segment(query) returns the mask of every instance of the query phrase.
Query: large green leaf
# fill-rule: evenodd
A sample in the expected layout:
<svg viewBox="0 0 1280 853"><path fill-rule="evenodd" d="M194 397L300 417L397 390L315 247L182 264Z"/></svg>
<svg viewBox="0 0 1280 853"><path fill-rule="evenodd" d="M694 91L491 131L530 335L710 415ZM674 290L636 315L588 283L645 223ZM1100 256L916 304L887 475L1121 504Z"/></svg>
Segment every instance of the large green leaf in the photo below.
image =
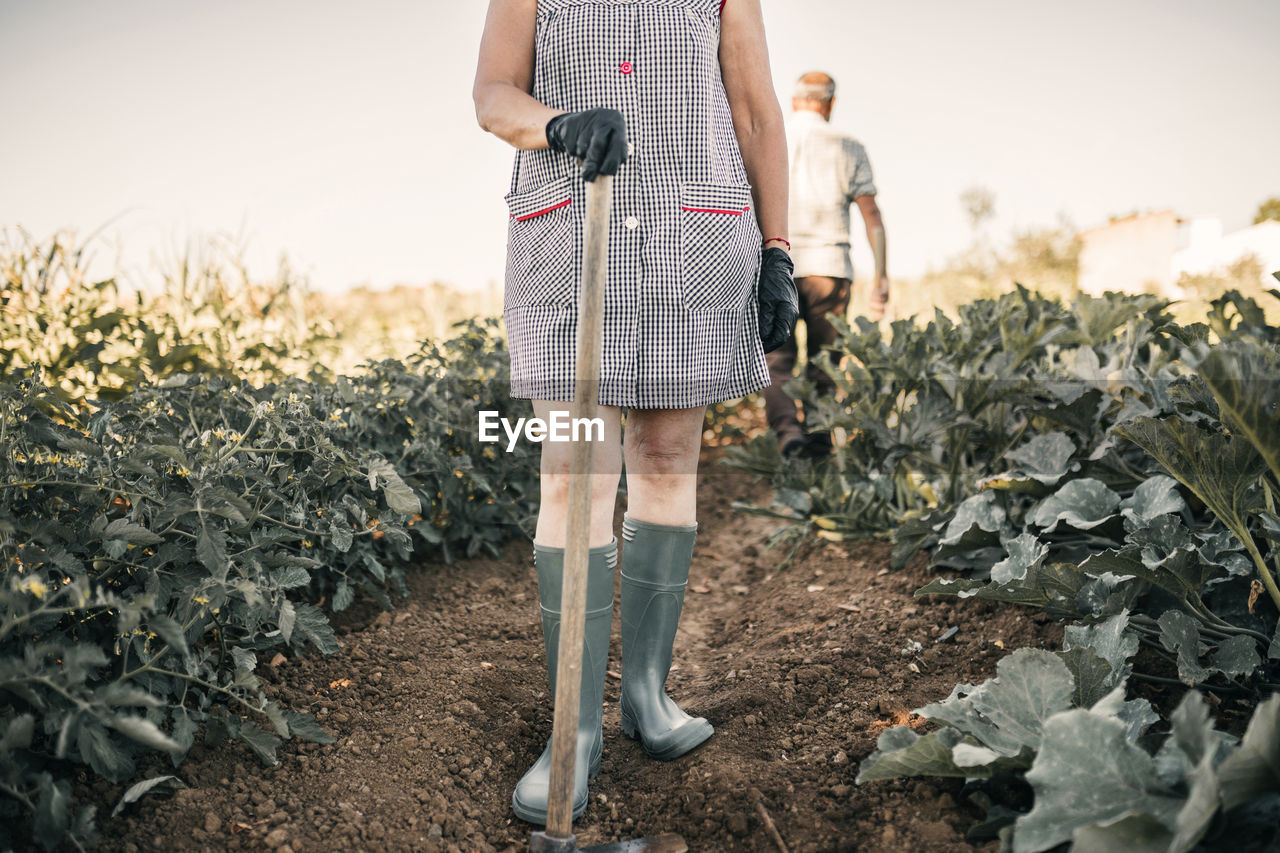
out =
<svg viewBox="0 0 1280 853"><path fill-rule="evenodd" d="M1103 824L1093 824L1076 828L1072 835L1071 853L1116 853L1120 851L1127 853L1169 853L1173 835L1162 823L1149 815L1138 814L1128 816L1114 822Z"/></svg>
<svg viewBox="0 0 1280 853"><path fill-rule="evenodd" d="M1074 647L1058 654L1071 673L1075 687L1073 692L1072 703L1077 707L1089 707L1104 697L1112 687L1116 674L1109 663L1089 647Z"/></svg>
<svg viewBox="0 0 1280 853"><path fill-rule="evenodd" d="M1122 683L1088 709L1093 713L1115 719L1124 724L1127 741L1137 743L1139 738L1145 733L1150 726L1160 721L1160 717L1146 699L1140 698L1125 701L1125 687Z"/></svg>
<svg viewBox="0 0 1280 853"><path fill-rule="evenodd" d="M1025 578L1029 570L1040 565L1049 554L1049 547L1030 533L1023 533L1003 544L1009 556L992 566L990 573L992 582L998 584L1003 584Z"/></svg>
<svg viewBox="0 0 1280 853"><path fill-rule="evenodd" d="M1280 693L1265 700L1256 708L1238 748L1218 767L1224 808L1229 810L1245 803L1261 793L1280 791Z"/></svg>
<svg viewBox="0 0 1280 853"><path fill-rule="evenodd" d="M293 602L287 599L282 599L280 603L280 609L278 613L277 620L278 628L283 639L287 642L292 642L292 636L295 625L297 621L297 614L295 606Z"/></svg>
<svg viewBox="0 0 1280 853"><path fill-rule="evenodd" d="M1042 501L1028 517L1029 522L1050 532L1062 523L1078 530L1089 530L1102 524L1113 517L1120 502L1120 496L1101 482L1093 478L1086 477L1069 481L1059 490Z"/></svg>
<svg viewBox="0 0 1280 853"><path fill-rule="evenodd" d="M944 727L921 736L908 727L893 727L882 733L877 741L877 749L862 763L856 780L858 784L872 781L905 777L936 776L959 778L985 778L1001 772L1025 768L1029 762L1025 758L1008 759L983 746L953 727Z"/></svg>
<svg viewBox="0 0 1280 853"><path fill-rule="evenodd" d="M275 751L282 741L279 737L262 729L252 722L248 722L242 726L239 733L241 737L262 762L265 766L272 766L278 763Z"/></svg>
<svg viewBox="0 0 1280 853"><path fill-rule="evenodd" d="M188 657L190 653L184 632L181 627L172 618L158 613L149 620L150 627L169 647L183 657Z"/></svg>
<svg viewBox="0 0 1280 853"><path fill-rule="evenodd" d="M957 688L947 700L927 705L917 711L921 716L953 726L1005 758L1013 758L1038 749L1045 721L1055 713L1072 707L1074 684L1071 673L1065 664L1053 653L1025 647L1005 657L997 664L997 676L974 688Z"/></svg>
<svg viewBox="0 0 1280 853"><path fill-rule="evenodd" d="M1222 736L1214 730L1207 706L1198 693L1190 691L1171 715L1172 731L1161 752L1172 743L1174 750L1182 754L1187 764L1185 771L1188 796L1176 819L1177 834L1169 849L1173 853L1183 853L1192 849L1205 833L1220 806L1220 784L1215 770L1223 742Z"/></svg>
<svg viewBox="0 0 1280 853"><path fill-rule="evenodd" d="M1221 641L1211 657L1211 667L1229 676L1250 676L1262 662L1258 652L1257 642L1251 637L1246 635L1238 635Z"/></svg>
<svg viewBox="0 0 1280 853"><path fill-rule="evenodd" d="M951 728L943 728L921 736L909 728L902 726L884 730L877 740L877 749L862 763L856 780L858 784L870 781L903 777L926 776L967 777L974 774L970 769L957 766L952 759L952 748L966 739L963 733Z"/></svg>
<svg viewBox="0 0 1280 853"><path fill-rule="evenodd" d="M335 739L320 726L315 717L309 713L286 710L282 713L288 724L288 728L291 734L309 741L322 744L333 743Z"/></svg>
<svg viewBox="0 0 1280 853"><path fill-rule="evenodd" d="M212 576L220 581L225 580L229 569L229 564L227 554L226 535L222 530L202 523L202 528L197 540L196 552L199 559Z"/></svg>
<svg viewBox="0 0 1280 853"><path fill-rule="evenodd" d="M131 758L116 744L109 731L95 719L85 719L80 722L76 739L76 745L82 758L99 775L113 782L122 782L134 773L134 764Z"/></svg>
<svg viewBox="0 0 1280 853"><path fill-rule="evenodd" d="M1076 616L1075 597L1089 579L1080 569L1070 563L1052 563L1047 565L1029 566L1025 577L1002 585L965 578L955 579L936 579L915 592L916 597L933 594L955 595L961 598L975 597L983 599L1043 608L1055 616Z"/></svg>
<svg viewBox="0 0 1280 853"><path fill-rule="evenodd" d="M1000 534L1010 529L1004 508L998 503L996 493L985 491L969 497L960 503L942 535L939 545L952 547L961 546L965 548L998 542Z"/></svg>
<svg viewBox="0 0 1280 853"><path fill-rule="evenodd" d="M108 523L103 533L104 539L117 539L129 544L142 545L153 545L164 541L163 537L157 535L146 528L125 518L117 518Z"/></svg>
<svg viewBox="0 0 1280 853"><path fill-rule="evenodd" d="M1110 618L1123 612L1133 610L1138 600L1145 591L1144 587L1132 577L1120 575L1109 572L1101 572L1097 576L1089 577L1077 592L1074 602L1077 612L1085 618L1100 619Z"/></svg>
<svg viewBox="0 0 1280 853"><path fill-rule="evenodd" d="M1208 677L1210 671L1199 664L1199 658L1203 648L1198 622L1193 618L1181 610L1168 610L1160 616L1158 621L1161 629L1160 642L1167 650L1176 652L1179 679L1189 686L1200 683Z"/></svg>
<svg viewBox="0 0 1280 853"><path fill-rule="evenodd" d="M181 750L182 746L168 736L149 720L139 717L121 715L113 718L110 722L113 728L138 742L158 751L172 752Z"/></svg>
<svg viewBox="0 0 1280 853"><path fill-rule="evenodd" d="M1238 534L1247 529L1248 514L1259 505L1255 487L1265 466L1261 456L1247 439L1239 435L1225 436L1204 431L1192 422L1176 418L1139 418L1130 423L1116 428L1117 433L1141 447L1206 504L1222 522Z"/></svg>
<svg viewBox="0 0 1280 853"><path fill-rule="evenodd" d="M71 802L70 786L66 781L60 780L54 783L47 772L40 775L40 790L35 810L34 821L34 834L46 851L50 853L58 848L70 826L71 818L70 810Z"/></svg>
<svg viewBox="0 0 1280 853"><path fill-rule="evenodd" d="M1077 828L1107 823L1135 814L1148 814L1167 829L1173 830L1181 799L1159 787L1152 757L1128 740L1124 723L1115 718L1077 709L1059 713L1046 722L1040 750L1026 778L1035 790L1035 804L1031 812L1017 821L1014 842L1015 853L1038 853L1070 840Z"/></svg>
<svg viewBox="0 0 1280 853"><path fill-rule="evenodd" d="M1129 615L1126 611L1092 626L1070 625L1064 628L1064 652L1078 648L1090 649L1108 665L1110 673L1088 691L1081 691L1085 685L1077 680L1078 706L1088 707L1127 678L1131 670L1129 661L1137 652L1140 638L1128 629Z"/></svg>
<svg viewBox="0 0 1280 853"><path fill-rule="evenodd" d="M137 801L143 796L150 793L169 793L187 788L186 784L175 775L162 775L138 782L125 791L111 813L111 817L117 817L127 805Z"/></svg>
<svg viewBox="0 0 1280 853"><path fill-rule="evenodd" d="M196 722L190 716L184 707L179 706L172 709L173 728L172 735L175 742L179 745L180 749L169 754L175 768L184 760L194 741L194 737L197 730Z"/></svg>
<svg viewBox="0 0 1280 853"><path fill-rule="evenodd" d="M1265 461L1275 477L1280 481L1280 355L1256 343L1245 341L1232 341L1210 348L1196 369L1213 393L1226 420L1232 428L1245 435Z"/></svg>
<svg viewBox="0 0 1280 853"><path fill-rule="evenodd" d="M323 611L312 605L304 603L299 603L294 606L296 617L296 629L301 631L323 654L331 654L337 652L339 648L334 631Z"/></svg>
<svg viewBox="0 0 1280 853"><path fill-rule="evenodd" d="M376 479L380 477L383 481L383 493L388 505L393 511L408 515L421 512L421 503L419 498L404 481L393 465L382 458L369 461L368 469L371 488L376 488Z"/></svg>
<svg viewBox="0 0 1280 853"><path fill-rule="evenodd" d="M1048 486L1056 485L1064 476L1079 469L1080 463L1070 461L1076 450L1076 445L1062 432L1055 431L1036 435L1024 444L1007 454L1008 459L1017 464L1016 473Z"/></svg>
<svg viewBox="0 0 1280 853"><path fill-rule="evenodd" d="M1204 564L1198 560L1192 565L1183 561L1161 566L1151 567L1144 563L1139 552L1133 549L1122 551L1111 549L1092 554L1081 564L1080 569L1086 574L1097 577L1109 575L1121 577L1128 576L1137 578L1170 593L1180 600L1199 593L1202 584L1196 582L1199 569L1203 570ZM1189 569L1185 573L1173 569Z"/></svg>
<svg viewBox="0 0 1280 853"><path fill-rule="evenodd" d="M1123 500L1120 505L1122 515L1134 527L1143 526L1155 519L1166 514L1180 513L1187 505L1177 490L1176 480L1163 475L1157 475L1146 480L1140 484L1131 496Z"/></svg>
<svg viewBox="0 0 1280 853"><path fill-rule="evenodd" d="M25 713L9 719L5 728L0 734L0 757L15 749L24 749L30 746L34 735L35 716Z"/></svg>

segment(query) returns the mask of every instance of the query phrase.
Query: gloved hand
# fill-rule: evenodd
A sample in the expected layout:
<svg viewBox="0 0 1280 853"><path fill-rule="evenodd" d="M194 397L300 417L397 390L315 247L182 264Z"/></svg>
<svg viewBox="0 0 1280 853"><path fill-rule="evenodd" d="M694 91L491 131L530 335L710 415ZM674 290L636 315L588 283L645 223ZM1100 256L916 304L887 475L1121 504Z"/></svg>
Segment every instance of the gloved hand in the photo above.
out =
<svg viewBox="0 0 1280 853"><path fill-rule="evenodd" d="M627 155L626 123L622 113L614 109L596 108L582 111L561 114L551 119L546 126L546 137L551 148L583 160L582 178L591 183L598 174L615 175Z"/></svg>
<svg viewBox="0 0 1280 853"><path fill-rule="evenodd" d="M781 248L771 247L763 251L758 289L759 332L764 352L770 352L782 346L791 336L799 314L798 295L793 277L794 265L788 253Z"/></svg>

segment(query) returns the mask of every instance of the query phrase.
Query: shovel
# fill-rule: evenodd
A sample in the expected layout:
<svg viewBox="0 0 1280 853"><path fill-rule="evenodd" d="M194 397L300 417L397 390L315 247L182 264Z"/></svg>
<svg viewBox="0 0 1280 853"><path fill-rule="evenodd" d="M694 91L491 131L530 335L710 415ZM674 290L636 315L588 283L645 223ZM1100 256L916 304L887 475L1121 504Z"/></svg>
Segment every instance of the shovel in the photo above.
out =
<svg viewBox="0 0 1280 853"><path fill-rule="evenodd" d="M533 832L530 843L531 853L572 853L579 850L572 829L572 807L585 620L591 504L592 447L589 440L575 441L571 457L567 534L563 583L546 830ZM586 185L586 208L584 220L584 275L579 301L575 395L572 415L576 424L596 417L603 344L603 318L612 176L600 175ZM654 836L582 848L589 853L685 853L687 846L682 837L672 832Z"/></svg>

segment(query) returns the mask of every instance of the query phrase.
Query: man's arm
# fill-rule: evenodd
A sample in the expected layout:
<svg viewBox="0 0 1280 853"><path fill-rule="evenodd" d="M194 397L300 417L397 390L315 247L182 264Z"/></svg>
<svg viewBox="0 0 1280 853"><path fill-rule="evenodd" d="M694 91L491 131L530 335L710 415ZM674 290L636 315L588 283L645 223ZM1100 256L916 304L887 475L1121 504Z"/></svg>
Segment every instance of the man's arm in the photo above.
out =
<svg viewBox="0 0 1280 853"><path fill-rule="evenodd" d="M865 224L867 236L875 261L875 284L869 299L869 309L872 319L878 320L883 317L889 294L889 282L887 272L887 243L882 216L874 195L861 195L854 198Z"/></svg>

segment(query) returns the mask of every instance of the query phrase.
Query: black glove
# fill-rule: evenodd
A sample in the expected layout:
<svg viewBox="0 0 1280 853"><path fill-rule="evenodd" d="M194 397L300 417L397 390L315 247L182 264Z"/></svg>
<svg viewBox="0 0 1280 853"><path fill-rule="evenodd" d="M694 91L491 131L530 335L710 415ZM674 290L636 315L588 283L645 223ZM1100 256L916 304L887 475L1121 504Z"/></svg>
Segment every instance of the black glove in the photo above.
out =
<svg viewBox="0 0 1280 853"><path fill-rule="evenodd" d="M764 352L770 352L782 346L791 336L799 314L798 295L793 277L794 265L788 253L781 248L773 247L763 251L758 288L758 304L759 332Z"/></svg>
<svg viewBox="0 0 1280 853"><path fill-rule="evenodd" d="M622 113L614 109L596 108L577 112L565 113L552 118L546 126L546 137L551 148L583 160L582 178L591 183L598 174L615 175L627 155L626 123Z"/></svg>

